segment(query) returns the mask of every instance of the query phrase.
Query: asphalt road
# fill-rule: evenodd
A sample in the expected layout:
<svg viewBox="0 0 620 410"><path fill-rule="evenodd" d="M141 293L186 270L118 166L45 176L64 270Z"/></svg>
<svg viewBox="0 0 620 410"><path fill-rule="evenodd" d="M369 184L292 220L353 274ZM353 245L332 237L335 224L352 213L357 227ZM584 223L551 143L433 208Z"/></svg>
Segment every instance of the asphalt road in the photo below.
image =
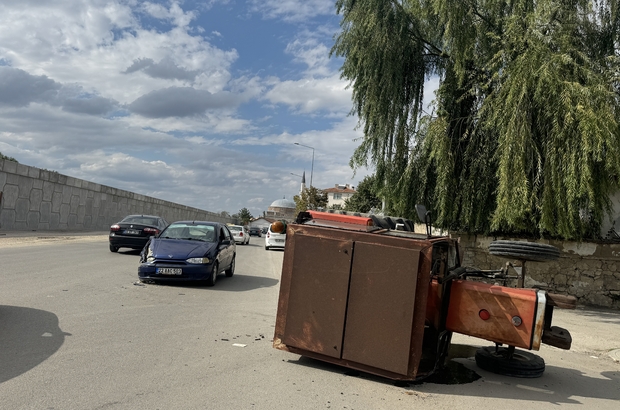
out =
<svg viewBox="0 0 620 410"><path fill-rule="evenodd" d="M620 312L579 308L574 311L555 310L555 324L569 329L574 337L571 352L543 345L538 354L546 360L546 373L539 379L521 379L501 376L478 369L472 357L476 347L490 344L482 340L456 335L453 339L454 373L460 384L431 383L400 385L371 375L351 373L344 369L273 349L272 343L283 251L264 251L262 238L253 237L249 246L238 246L237 268L234 278L219 277L215 287L141 284L137 281L138 253L129 251L109 252L105 235L68 236L35 234L0 236L0 409L393 409L418 408L449 409L534 409L578 408L620 409L620 361L620 354L614 351L620 348Z"/></svg>

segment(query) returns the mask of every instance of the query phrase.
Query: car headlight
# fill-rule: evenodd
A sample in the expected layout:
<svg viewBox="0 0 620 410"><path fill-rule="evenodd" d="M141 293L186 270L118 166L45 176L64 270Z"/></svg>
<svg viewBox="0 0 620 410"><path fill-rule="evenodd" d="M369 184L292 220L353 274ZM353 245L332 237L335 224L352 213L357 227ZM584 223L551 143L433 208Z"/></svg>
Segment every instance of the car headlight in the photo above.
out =
<svg viewBox="0 0 620 410"><path fill-rule="evenodd" d="M155 257L153 255L152 247L151 249L149 245L149 247L147 253L146 261L147 263L151 263L155 261Z"/></svg>
<svg viewBox="0 0 620 410"><path fill-rule="evenodd" d="M201 257L203 258L190 258L186 260L187 263L194 264L209 264L210 262L209 258L205 257Z"/></svg>

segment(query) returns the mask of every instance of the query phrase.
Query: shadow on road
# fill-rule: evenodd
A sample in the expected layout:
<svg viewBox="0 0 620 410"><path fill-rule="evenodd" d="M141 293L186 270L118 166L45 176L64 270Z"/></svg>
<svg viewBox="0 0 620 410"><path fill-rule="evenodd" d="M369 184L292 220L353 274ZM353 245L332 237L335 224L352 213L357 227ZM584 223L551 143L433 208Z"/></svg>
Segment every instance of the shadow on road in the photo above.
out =
<svg viewBox="0 0 620 410"><path fill-rule="evenodd" d="M205 282L195 281L197 282L167 281L162 281L144 284L147 286L173 286L179 288L187 288L198 289L203 288L208 291L217 291L240 292L249 291L260 288L268 287L272 287L278 284L278 280L272 278L235 274L232 279L220 274L217 278L216 284L212 287L206 286Z"/></svg>
<svg viewBox="0 0 620 410"><path fill-rule="evenodd" d="M28 371L43 362L56 352L62 345L66 336L70 336L59 328L57 316L50 312L31 308L0 305L0 383L7 381Z"/></svg>
<svg viewBox="0 0 620 410"><path fill-rule="evenodd" d="M472 368L476 368L487 386L485 389L473 392L467 395L485 397L496 397L501 399L534 401L558 404L583 404L581 398L592 398L620 402L620 371L604 371L597 374L588 374L576 369L547 365L543 376L539 378L527 379L499 375L482 370L477 367L473 358L468 359L458 359L458 361Z"/></svg>
<svg viewBox="0 0 620 410"><path fill-rule="evenodd" d="M235 274L232 278L228 278L222 275L218 276L215 286L208 288L209 290L224 291L250 291L259 288L272 287L280 283L276 279L258 276L252 276L239 274Z"/></svg>
<svg viewBox="0 0 620 410"><path fill-rule="evenodd" d="M620 311L612 309L593 307L579 307L571 311L573 313L578 316L586 317L588 321L592 321L614 325L620 325Z"/></svg>
<svg viewBox="0 0 620 410"><path fill-rule="evenodd" d="M139 249L121 248L120 250L115 253L119 255L134 256L140 256L141 250Z"/></svg>
<svg viewBox="0 0 620 410"><path fill-rule="evenodd" d="M448 386L438 386L432 389L433 394L463 395L469 397L475 397L494 398L518 401L539 402L558 404L582 404L581 398L592 398L620 402L620 371L604 371L597 374L587 374L578 370L547 365L544 375L539 378L523 378L504 376L488 372L478 368L473 357L456 357L448 363L447 370L463 374L464 369L469 369L468 377L472 373L483 377L471 377L470 382L459 382L455 383L449 378L439 378L448 382L424 380L420 382L400 382L361 372L307 357L301 356L296 359L290 359L286 362L324 371L338 373L367 380L374 383L392 384L413 392L425 390L421 385L428 384L443 384ZM475 351L475 347L460 346L465 350Z"/></svg>

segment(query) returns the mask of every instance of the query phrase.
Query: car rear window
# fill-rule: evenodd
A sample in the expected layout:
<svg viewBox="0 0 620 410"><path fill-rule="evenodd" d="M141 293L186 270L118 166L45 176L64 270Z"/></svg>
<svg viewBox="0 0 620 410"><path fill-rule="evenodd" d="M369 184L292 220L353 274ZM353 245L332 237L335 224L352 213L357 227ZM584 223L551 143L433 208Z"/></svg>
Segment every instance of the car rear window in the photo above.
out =
<svg viewBox="0 0 620 410"><path fill-rule="evenodd" d="M137 216L139 217L127 217L120 222L127 223L140 224L144 225L157 226L157 219L155 218L148 218Z"/></svg>

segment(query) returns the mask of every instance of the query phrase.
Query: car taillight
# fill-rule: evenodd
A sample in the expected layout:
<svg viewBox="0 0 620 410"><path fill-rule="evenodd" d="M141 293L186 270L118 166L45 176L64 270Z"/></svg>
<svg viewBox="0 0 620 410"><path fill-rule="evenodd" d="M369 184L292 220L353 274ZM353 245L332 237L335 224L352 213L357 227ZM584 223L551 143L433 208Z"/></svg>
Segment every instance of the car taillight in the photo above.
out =
<svg viewBox="0 0 620 410"><path fill-rule="evenodd" d="M117 224L113 224L115 225L111 225L110 230L113 231L119 231L121 229L119 225Z"/></svg>
<svg viewBox="0 0 620 410"><path fill-rule="evenodd" d="M267 238L271 237L270 236L270 234L268 231L266 235L267 235Z"/></svg>
<svg viewBox="0 0 620 410"><path fill-rule="evenodd" d="M241 238L243 236L243 232L240 232L239 235Z"/></svg>
<svg viewBox="0 0 620 410"><path fill-rule="evenodd" d="M146 227L142 230L146 233L149 233L154 235L158 233L159 233L159 231L158 229Z"/></svg>

